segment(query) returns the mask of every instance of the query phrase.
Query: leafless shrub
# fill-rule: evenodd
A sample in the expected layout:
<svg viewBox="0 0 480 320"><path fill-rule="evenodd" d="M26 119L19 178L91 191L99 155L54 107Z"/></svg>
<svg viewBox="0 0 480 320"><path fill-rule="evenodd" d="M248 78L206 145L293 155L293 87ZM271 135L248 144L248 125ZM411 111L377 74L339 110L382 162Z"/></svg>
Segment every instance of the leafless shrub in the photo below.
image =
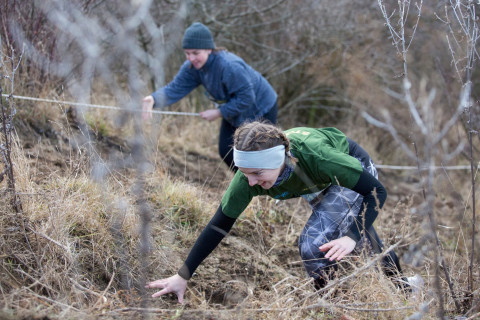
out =
<svg viewBox="0 0 480 320"><path fill-rule="evenodd" d="M464 121L470 147L469 154L471 170L472 214L471 257L470 256L468 279L468 308L472 307L473 277L474 254L475 250L476 216L475 177L477 170L475 166L473 137L478 136L480 125L478 114L478 109L479 103L474 98L472 92L472 76L475 70L476 62L478 63L480 56L477 49L477 44L480 37L480 29L478 23L478 5L471 1L455 1L451 0L445 7L445 11L444 18L439 18L448 28L449 32L446 36L452 58L452 63L457 74L457 77L464 87L465 93Z"/></svg>
<svg viewBox="0 0 480 320"><path fill-rule="evenodd" d="M442 122L435 121L440 110L435 107L437 94L435 89L426 90L426 81L421 81L416 98L412 96L412 85L408 76L408 70L407 53L412 44L413 36L419 23L422 2L417 4L418 14L412 29L412 34L410 38L406 37L406 25L411 3L407 1L398 1L398 23L394 23L391 18L397 12L387 10L384 2L379 0L379 5L392 37L394 46L401 57L404 68L403 93L397 93L389 90L390 95L403 102L407 107L414 126L410 130L415 150L411 150L408 143L399 132L404 129L397 126L387 110L383 111L384 120L379 121L364 111L364 116L368 122L389 132L405 153L418 164L419 172L423 169L427 171L423 192L425 202L421 212L424 216L428 217L426 229L431 231L425 237L425 241L430 241L433 253L432 259L435 267L435 291L438 304L438 317L445 318L445 304L442 290L440 270L444 271L445 280L448 285L457 313L466 313L470 306L462 310L460 303L460 294L456 292L450 275L450 269L446 264L442 247L437 234L437 220L434 204L435 193L434 188L436 178L435 169L435 163L439 158L442 163L448 163L464 150L465 142L461 141L454 150L446 150L440 146L454 125L460 120L461 116L471 105L471 86L470 79L474 61L478 55L474 49L477 37L478 29L475 23L474 4L470 1L464 3L460 1L450 2L450 6L445 6L446 16L445 20L453 36L455 33L449 19L449 7L453 12L461 27L459 29L466 34L465 49L465 67L462 71L467 79L459 95L456 110L450 112L448 121ZM470 156L472 176L472 189L474 189L474 168L473 153L471 148ZM459 73L459 60L455 58L455 53L449 45L453 57L455 70ZM473 222L472 243L472 257L470 261L470 269L473 264L473 255L475 227ZM472 279L469 275L469 292L471 292ZM473 221L475 221L475 203L473 209ZM459 40L455 37L456 43L460 47ZM469 144L472 139L470 133Z"/></svg>

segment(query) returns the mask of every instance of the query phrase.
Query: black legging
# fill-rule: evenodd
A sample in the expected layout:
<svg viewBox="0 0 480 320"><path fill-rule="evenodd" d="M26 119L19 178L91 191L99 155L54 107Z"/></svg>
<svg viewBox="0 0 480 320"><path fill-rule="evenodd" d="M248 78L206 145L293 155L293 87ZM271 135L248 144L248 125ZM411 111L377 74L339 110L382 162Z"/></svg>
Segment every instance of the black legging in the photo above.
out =
<svg viewBox="0 0 480 320"><path fill-rule="evenodd" d="M222 159L230 169L234 172L238 169L234 166L233 157L233 150L232 152L233 144L233 139L235 131L238 128L233 126L228 122L224 119L222 119L222 122L219 135L219 142L218 146L219 154ZM266 120L273 124L276 124L277 120L278 107L276 102L269 112L255 120Z"/></svg>

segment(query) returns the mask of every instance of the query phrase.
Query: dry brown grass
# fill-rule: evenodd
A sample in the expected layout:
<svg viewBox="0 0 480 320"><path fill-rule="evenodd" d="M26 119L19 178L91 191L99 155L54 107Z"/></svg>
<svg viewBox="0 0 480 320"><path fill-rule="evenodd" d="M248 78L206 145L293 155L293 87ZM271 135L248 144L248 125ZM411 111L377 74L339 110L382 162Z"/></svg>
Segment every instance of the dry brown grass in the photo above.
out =
<svg viewBox="0 0 480 320"><path fill-rule="evenodd" d="M193 319L341 319L403 319L418 312L424 313L423 319L435 318L435 302L431 290L433 256L421 242L427 230L418 213L423 202L421 181L415 172L380 171L380 177L389 190L389 200L375 224L387 247L394 244L404 264L405 275L422 274L426 282L425 289L414 300L397 288L378 269L376 258L368 255L353 255L344 261L337 280L321 295L315 292L311 283L305 276L296 245L297 238L310 212L306 203L297 199L277 203L269 198L256 198L236 224L232 232L199 268L189 284L186 305L179 306L173 296L151 299L142 295L143 269L147 271L146 279L158 279L176 272L196 238L215 210L232 175L218 158L216 147L218 122L206 123L197 117L155 116L152 122L143 126L142 132L150 166L144 177L144 199L140 199L135 190L139 177L130 158L129 142L135 129L128 120L119 129L114 115L104 110L86 110L85 119L93 119L105 129L101 134L92 126L91 144L109 171L94 182L90 175L92 155L86 146L67 141L81 141L78 130L69 127L68 114L57 112L66 109L60 106L40 105L31 119L46 119L41 123L53 129L54 135L48 139L37 132L34 139L22 131L15 146L14 160L17 185L25 211L18 215L11 212L5 201L0 219L2 268L0 282L3 301L1 316L5 318L126 318L150 317ZM462 298L466 287L466 268L469 251L468 188L460 171L439 175L435 210L441 226L439 233L458 297ZM343 125L347 135L354 137L378 162L394 160L397 153L384 154L378 146L385 137L360 125ZM140 219L138 205L144 200L148 203L151 220L149 226L150 255L144 262L140 254ZM454 313L453 301L443 281L447 311ZM188 100L179 106L180 111L194 111ZM122 148L113 149L101 141L109 141ZM97 103L109 105L108 101L100 99Z"/></svg>
<svg viewBox="0 0 480 320"><path fill-rule="evenodd" d="M360 254L352 255L342 262L338 278L319 296L305 275L295 243L310 212L305 202L297 199L277 203L267 198L255 199L223 242L199 268L189 284L185 305L178 305L174 296L150 299L151 290L142 296L144 281L169 276L178 270L196 238L215 210L232 176L218 157L216 149L219 122L207 123L197 117L156 116L137 133L132 120L137 114L91 109L70 109L64 105L17 102L19 112L15 120L18 133L13 159L18 192L23 204L23 213L17 214L10 209L7 197L0 198L0 319L134 319L139 318L184 319L399 319L412 318L435 319L438 302L433 293L434 257L424 238L430 233L424 214L424 178L415 171L380 170L380 178L389 191L389 198L375 225L387 248L393 244L402 261L406 275L421 274L426 282L421 294L414 298L399 290L378 270L377 257ZM379 116L387 109L408 142L420 138L403 104L385 93L386 89L399 90L402 65L386 42L385 32L371 16L374 12L365 6L368 15L357 17L369 29L351 35L358 44L343 48L333 29L332 50L320 56L315 55L284 80L272 78L278 86L285 82L285 90L299 85L292 98L308 89L318 89L320 100L295 104L280 111L282 125L308 120L319 126L337 126L366 149L377 164L414 165L390 135L368 124L359 116L362 109ZM466 294L471 235L471 195L468 175L459 171L436 171L434 208L439 227L437 231L457 299L462 303ZM454 97L458 86L441 83L454 80L436 76L429 53L435 50L433 42L410 58L412 71L429 60L427 66L412 74L412 83L419 83L424 74L433 74L430 86L442 91L450 87L452 97L437 96L435 114L437 129L451 116ZM307 117L308 108L323 100L323 87L337 101L352 108L338 112L317 110L318 115ZM444 140L436 155L438 161L466 138L460 122ZM141 137L148 164L144 174L138 174L131 144L137 134ZM144 202L148 207L149 258L142 258L140 249L142 224L140 208ZM210 107L197 94L193 94L174 107L179 111L193 112ZM105 105L118 105L102 84L95 83L90 102ZM40 97L73 100L51 86L36 81L35 89ZM443 277L441 282L447 315L456 315L455 305ZM478 257L474 261L474 291L478 284ZM16 86L28 92L28 75ZM89 131L80 133L77 119L86 122ZM100 164L104 172L92 178L91 171ZM465 164L467 156L463 154L450 164ZM479 313L476 306L466 315L472 319ZM290 41L303 52L302 42ZM424 37L431 36L433 27L424 31ZM478 290L471 297L478 306ZM417 97L428 91L424 84ZM139 183L144 183L142 193L137 192ZM309 13L318 23L323 20ZM2 196L6 193L2 182Z"/></svg>
<svg viewBox="0 0 480 320"><path fill-rule="evenodd" d="M157 146L150 156L154 164L146 179L146 193L151 212L151 255L148 261L141 261L139 254L139 220L136 207L136 199L132 189L135 176L131 170L120 170L111 173L108 179L95 183L88 177L88 161L75 154L75 161L82 163L82 167L65 167L62 171L38 172L37 159L28 159L19 144L15 150L17 186L22 194L24 209L23 215L13 215L3 205L2 222L2 270L1 287L3 298L2 317L21 318L43 317L52 318L135 318L144 313L163 318L202 319L206 318L223 319L338 319L343 316L355 319L402 319L417 311L422 304L431 300L427 291L419 299L411 300L379 272L371 258L359 256L345 261L337 283L332 286L323 298L317 294L303 273L295 242L308 214L305 204L295 200L279 203L264 198L256 199L238 222L232 233L197 271L189 286L186 305L179 307L173 297L143 300L139 294L142 263L148 267L148 279L154 279L170 275L177 270L196 237L215 209L230 175L221 165L210 142L216 134L215 124L209 127L196 120L185 121L184 128L178 119L164 119L152 141L158 139ZM176 157L181 158L182 154L196 154L207 159L208 166L219 164L216 174L220 177L213 183L201 175L197 182L188 179L197 170L183 157L183 173L175 177L167 166ZM405 216L394 226L388 226L387 218L379 220L382 232L402 241L404 245L415 242L417 230L411 231L412 220L408 214L411 204L396 207L395 216ZM429 283L428 268L409 269L407 265L406 273L421 272ZM389 238L388 244L393 244L393 238ZM42 180L35 179L41 173Z"/></svg>

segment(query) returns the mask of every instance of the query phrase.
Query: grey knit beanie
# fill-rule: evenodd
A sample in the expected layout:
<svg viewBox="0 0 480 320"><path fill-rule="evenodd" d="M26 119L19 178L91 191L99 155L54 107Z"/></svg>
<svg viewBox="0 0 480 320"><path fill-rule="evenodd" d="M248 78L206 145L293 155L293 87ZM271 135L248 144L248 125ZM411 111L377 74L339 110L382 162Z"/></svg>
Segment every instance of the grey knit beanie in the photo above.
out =
<svg viewBox="0 0 480 320"><path fill-rule="evenodd" d="M183 49L215 49L214 41L212 35L210 31L206 26L199 22L195 22L189 27L185 31L182 43Z"/></svg>

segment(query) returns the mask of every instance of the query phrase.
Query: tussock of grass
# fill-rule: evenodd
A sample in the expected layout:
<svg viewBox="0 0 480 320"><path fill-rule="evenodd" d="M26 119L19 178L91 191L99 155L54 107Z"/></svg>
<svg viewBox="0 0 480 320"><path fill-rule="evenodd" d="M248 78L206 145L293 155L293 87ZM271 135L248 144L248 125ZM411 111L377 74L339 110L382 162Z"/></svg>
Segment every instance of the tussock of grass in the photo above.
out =
<svg viewBox="0 0 480 320"><path fill-rule="evenodd" d="M198 188L190 184L180 181L169 180L168 178L151 177L148 181L149 186L149 199L154 217L154 222L153 227L154 231L169 229L176 233L175 238L179 240L179 246L191 243L196 237L195 231L197 231L207 223L210 215L216 210L217 202L213 205L206 203L199 197L201 193Z"/></svg>

